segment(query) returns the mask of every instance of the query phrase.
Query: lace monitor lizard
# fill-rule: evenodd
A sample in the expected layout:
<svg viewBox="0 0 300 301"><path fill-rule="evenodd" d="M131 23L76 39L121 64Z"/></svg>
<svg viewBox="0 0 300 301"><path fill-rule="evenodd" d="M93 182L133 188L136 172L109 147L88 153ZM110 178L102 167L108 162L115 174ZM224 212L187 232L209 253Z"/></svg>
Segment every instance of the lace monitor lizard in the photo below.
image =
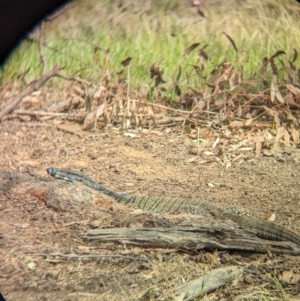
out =
<svg viewBox="0 0 300 301"><path fill-rule="evenodd" d="M62 168L55 168L51 167L47 169L48 174L58 179L61 179L72 182L81 182L87 186L114 198L117 202L128 205L131 205L139 209L171 214L174 213L186 213L205 216L208 217L212 217L218 220L231 220L240 226L240 227L253 232L259 237L271 240L294 242L297 246L300 246L300 236L282 226L260 219L252 217L246 209L236 206L230 206L223 208L219 207L207 202L201 202L195 199L173 198L156 197L150 196L123 194L108 189L94 180L82 173L68 169Z"/></svg>

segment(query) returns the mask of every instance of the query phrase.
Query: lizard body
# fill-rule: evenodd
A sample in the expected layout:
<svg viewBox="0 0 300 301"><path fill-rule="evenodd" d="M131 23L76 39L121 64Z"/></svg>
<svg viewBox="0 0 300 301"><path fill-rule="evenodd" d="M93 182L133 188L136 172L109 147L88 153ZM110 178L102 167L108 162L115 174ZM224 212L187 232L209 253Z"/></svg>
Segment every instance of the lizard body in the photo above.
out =
<svg viewBox="0 0 300 301"><path fill-rule="evenodd" d="M139 209L153 211L161 213L168 213L172 214L177 213L187 213L209 217L213 217L218 220L231 220L240 226L240 227L253 232L258 236L265 239L274 240L280 240L292 242L299 246L300 246L300 236L282 226L260 219L250 216L247 210L237 206L230 206L223 208L219 207L208 202L202 202L196 199L170 198L138 195L122 194L108 189L91 178L82 173L68 169L62 168L47 168L47 173L56 178L72 182L81 182L87 186L103 193L115 199L119 203L127 205L131 205ZM244 210L247 214L241 214Z"/></svg>

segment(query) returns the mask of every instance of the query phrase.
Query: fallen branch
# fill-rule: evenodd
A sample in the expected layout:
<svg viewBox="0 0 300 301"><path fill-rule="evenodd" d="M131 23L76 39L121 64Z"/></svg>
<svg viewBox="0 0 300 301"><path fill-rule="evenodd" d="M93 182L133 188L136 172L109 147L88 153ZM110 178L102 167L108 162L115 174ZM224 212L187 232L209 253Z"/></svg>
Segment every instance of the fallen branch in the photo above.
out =
<svg viewBox="0 0 300 301"><path fill-rule="evenodd" d="M59 64L54 69L44 75L39 79L34 81L20 93L16 96L13 99L0 113L0 120L7 114L14 110L15 107L21 102L24 97L30 94L34 91L39 89L52 77L58 75L62 68Z"/></svg>
<svg viewBox="0 0 300 301"><path fill-rule="evenodd" d="M68 113L64 113L46 112L40 111L22 110L15 110L14 113L20 115L39 116L62 117L68 119L81 121L84 117L84 115L72 114Z"/></svg>
<svg viewBox="0 0 300 301"><path fill-rule="evenodd" d="M185 226L172 224L167 227L143 228L132 229L124 228L103 229L93 230L87 230L82 237L88 241L107 242L117 241L122 244L132 245L141 247L160 248L168 248L193 251L201 249L237 250L258 252L265 253L281 253L293 255L300 255L300 249L294 244L289 242L264 240L259 238L251 232L240 228L232 222L222 222L214 220L206 219L202 217L193 216L188 219L189 225ZM159 218L151 215L151 224L155 225L159 225Z"/></svg>

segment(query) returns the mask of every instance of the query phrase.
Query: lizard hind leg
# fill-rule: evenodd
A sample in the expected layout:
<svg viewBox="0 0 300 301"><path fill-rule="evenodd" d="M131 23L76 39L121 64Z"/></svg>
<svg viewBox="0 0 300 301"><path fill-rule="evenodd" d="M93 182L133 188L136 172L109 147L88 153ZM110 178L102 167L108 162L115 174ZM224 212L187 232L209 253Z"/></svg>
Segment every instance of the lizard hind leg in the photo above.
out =
<svg viewBox="0 0 300 301"><path fill-rule="evenodd" d="M229 211L230 213L235 214L240 216L244 216L251 217L253 216L252 212L248 209L235 205L228 205L230 206L226 206L225 209Z"/></svg>

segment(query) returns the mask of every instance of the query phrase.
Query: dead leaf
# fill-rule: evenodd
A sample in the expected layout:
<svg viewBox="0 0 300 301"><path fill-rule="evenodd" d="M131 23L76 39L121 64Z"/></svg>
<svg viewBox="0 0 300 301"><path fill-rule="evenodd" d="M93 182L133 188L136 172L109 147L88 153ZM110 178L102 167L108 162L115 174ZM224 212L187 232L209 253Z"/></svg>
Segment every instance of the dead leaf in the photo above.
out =
<svg viewBox="0 0 300 301"><path fill-rule="evenodd" d="M271 151L267 149L263 149L262 151L263 155L267 156L265 157L269 157L273 156L272 152Z"/></svg>
<svg viewBox="0 0 300 301"><path fill-rule="evenodd" d="M103 104L99 106L96 112L96 119L101 116L103 115L105 106L105 103L103 103Z"/></svg>
<svg viewBox="0 0 300 301"><path fill-rule="evenodd" d="M274 222L276 218L276 217L275 213L272 213L270 217L268 219L269 222Z"/></svg>
<svg viewBox="0 0 300 301"><path fill-rule="evenodd" d="M204 154L207 156L214 156L214 153L209 151L205 151Z"/></svg>
<svg viewBox="0 0 300 301"><path fill-rule="evenodd" d="M286 86L286 88L296 96L300 96L300 91L299 87L289 84L284 85Z"/></svg>
<svg viewBox="0 0 300 301"><path fill-rule="evenodd" d="M147 134L154 134L158 136L163 136L164 134L160 131L152 130L147 132L149 133Z"/></svg>
<svg viewBox="0 0 300 301"><path fill-rule="evenodd" d="M136 138L138 136L136 134L132 133L124 133L124 136L132 138Z"/></svg>
<svg viewBox="0 0 300 301"><path fill-rule="evenodd" d="M253 118L250 118L246 120L245 124L246 126L250 126L253 120Z"/></svg>
<svg viewBox="0 0 300 301"><path fill-rule="evenodd" d="M273 55L270 57L269 61L274 60L274 58L275 58L280 55L285 54L286 54L284 51L280 50L278 51Z"/></svg>
<svg viewBox="0 0 300 301"><path fill-rule="evenodd" d="M261 68L262 76L263 81L266 86L267 83L267 68L269 61L267 57L266 56L263 60Z"/></svg>
<svg viewBox="0 0 300 301"><path fill-rule="evenodd" d="M186 135L192 139L197 139L198 137L198 135L196 131L193 131L189 134Z"/></svg>
<svg viewBox="0 0 300 301"><path fill-rule="evenodd" d="M195 43L191 45L184 51L183 57L184 56L185 56L189 54L196 48L201 44L199 43Z"/></svg>
<svg viewBox="0 0 300 301"><path fill-rule="evenodd" d="M281 122L280 121L278 112L275 112L274 119L276 125L276 129L280 128L281 126Z"/></svg>
<svg viewBox="0 0 300 301"><path fill-rule="evenodd" d="M278 141L284 136L285 132L285 128L282 126L278 128L277 131L275 139L276 142L280 142Z"/></svg>
<svg viewBox="0 0 300 301"><path fill-rule="evenodd" d="M153 118L154 116L154 112L152 107L151 106L147 106L147 112L150 118Z"/></svg>
<svg viewBox="0 0 300 301"><path fill-rule="evenodd" d="M213 145L213 149L215 149L219 143L220 142L220 138L218 137L215 141Z"/></svg>
<svg viewBox="0 0 300 301"><path fill-rule="evenodd" d="M297 50L294 48L293 51L294 49L294 54L292 62L293 63L297 60L298 54Z"/></svg>
<svg viewBox="0 0 300 301"><path fill-rule="evenodd" d="M96 113L97 112L94 111L90 112L86 115L83 126L83 130L90 130L94 128L96 124Z"/></svg>
<svg viewBox="0 0 300 301"><path fill-rule="evenodd" d="M291 134L292 138L295 143L298 143L299 141L299 131L293 127L291 127L290 126L289 131Z"/></svg>
<svg viewBox="0 0 300 301"><path fill-rule="evenodd" d="M245 157L245 155L243 154L241 154L236 157L232 159L232 163L240 159Z"/></svg>
<svg viewBox="0 0 300 301"><path fill-rule="evenodd" d="M232 121L229 125L229 127L234 128L239 128L244 126L244 123L241 121L240 121L234 120L236 121Z"/></svg>
<svg viewBox="0 0 300 301"><path fill-rule="evenodd" d="M121 63L124 67L129 65L131 63L132 57L127 57L125 60L121 61Z"/></svg>
<svg viewBox="0 0 300 301"><path fill-rule="evenodd" d="M116 148L108 148L103 151L108 154L112 154L116 153L118 149Z"/></svg>
<svg viewBox="0 0 300 301"><path fill-rule="evenodd" d="M243 109L240 105L239 108L237 110L237 117L240 118L242 117L243 113Z"/></svg>
<svg viewBox="0 0 300 301"><path fill-rule="evenodd" d="M229 80L230 91L233 91L234 90L236 86L236 82L235 79L237 75L235 72L233 72L230 77Z"/></svg>
<svg viewBox="0 0 300 301"><path fill-rule="evenodd" d="M271 88L271 100L273 103L275 99L275 95L277 99L280 103L285 103L285 101L280 92L277 79L277 75L274 74L272 79Z"/></svg>
<svg viewBox="0 0 300 301"><path fill-rule="evenodd" d="M290 136L287 130L285 128L284 136L284 140L286 145L290 145Z"/></svg>
<svg viewBox="0 0 300 301"><path fill-rule="evenodd" d="M79 124L62 124L55 126L60 130L77 135L80 137L82 137L82 134L80 133L82 129L81 128Z"/></svg>
<svg viewBox="0 0 300 301"><path fill-rule="evenodd" d="M276 93L276 89L273 79L271 83L270 94L271 102L273 103L275 101Z"/></svg>
<svg viewBox="0 0 300 301"><path fill-rule="evenodd" d="M274 61L275 60L271 59L269 61L273 72L273 76L274 75L278 76L278 70L277 66Z"/></svg>
<svg viewBox="0 0 300 301"><path fill-rule="evenodd" d="M229 35L224 32L223 33L228 39L232 45L236 52L237 54L238 52L238 50L234 41Z"/></svg>
<svg viewBox="0 0 300 301"><path fill-rule="evenodd" d="M299 283L300 279L300 275L299 273L295 273L292 271L284 271L279 275L278 279L281 281L284 281L288 283L292 283L294 284Z"/></svg>
<svg viewBox="0 0 300 301"><path fill-rule="evenodd" d="M193 157L189 159L188 158L187 163L192 163L196 161L197 159L197 157Z"/></svg>
<svg viewBox="0 0 300 301"><path fill-rule="evenodd" d="M262 142L258 141L256 143L256 147L255 152L257 157L260 156L262 147Z"/></svg>
<svg viewBox="0 0 300 301"><path fill-rule="evenodd" d="M203 12L203 11L198 8L197 10L197 14L204 18L205 18L205 16Z"/></svg>

